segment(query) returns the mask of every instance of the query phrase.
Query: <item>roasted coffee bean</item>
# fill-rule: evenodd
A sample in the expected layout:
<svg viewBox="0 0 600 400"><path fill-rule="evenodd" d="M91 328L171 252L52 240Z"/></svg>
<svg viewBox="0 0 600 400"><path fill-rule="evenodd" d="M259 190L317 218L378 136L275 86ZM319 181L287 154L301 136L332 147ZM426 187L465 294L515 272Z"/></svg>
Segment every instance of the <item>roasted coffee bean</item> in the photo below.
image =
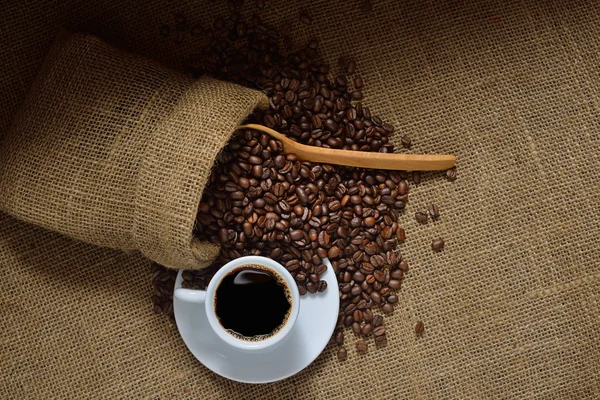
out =
<svg viewBox="0 0 600 400"><path fill-rule="evenodd" d="M367 351L368 347L367 343L363 340L360 340L356 342L356 348L359 352L363 353Z"/></svg>
<svg viewBox="0 0 600 400"><path fill-rule="evenodd" d="M444 241L441 239L434 239L432 242L432 249L435 251L439 251L443 250L444 246Z"/></svg>
<svg viewBox="0 0 600 400"><path fill-rule="evenodd" d="M326 281L322 280L320 281L319 281L317 290L319 291L317 292L324 292L327 288L328 285Z"/></svg>
<svg viewBox="0 0 600 400"><path fill-rule="evenodd" d="M354 86L356 89L360 89L363 88L364 84L363 78L359 76L356 76L353 81L354 85Z"/></svg>
<svg viewBox="0 0 600 400"><path fill-rule="evenodd" d="M368 217L363 220L363 222L364 226L368 228L374 227L376 223L376 222L375 218L371 217Z"/></svg>
<svg viewBox="0 0 600 400"><path fill-rule="evenodd" d="M400 283L398 282L397 284L396 282L392 283L392 281L402 279L403 275L404 274L402 270L398 269L393 269L390 273L391 280L389 281L388 286L395 285L395 286L398 285L399 287ZM397 288L393 288L391 289L395 289Z"/></svg>
<svg viewBox="0 0 600 400"><path fill-rule="evenodd" d="M352 330L355 335L357 335L357 336L361 334L361 328L359 323L357 322L353 322L352 325Z"/></svg>
<svg viewBox="0 0 600 400"><path fill-rule="evenodd" d="M340 330L338 331L336 331L334 338L335 338L335 342L339 345L343 345L344 341L344 332Z"/></svg>
<svg viewBox="0 0 600 400"><path fill-rule="evenodd" d="M393 305L389 303L387 303L382 306L382 311L387 314L389 314L393 313L394 309Z"/></svg>
<svg viewBox="0 0 600 400"><path fill-rule="evenodd" d="M427 222L428 218L428 214L427 211L420 210L415 213L415 218L418 222L423 223Z"/></svg>
<svg viewBox="0 0 600 400"><path fill-rule="evenodd" d="M379 292L375 291L374 291L370 293L370 297L374 303L379 304L383 301L382 297Z"/></svg>
<svg viewBox="0 0 600 400"><path fill-rule="evenodd" d="M328 250L327 254L330 260L334 260L338 258L341 254L341 249L337 246L333 246Z"/></svg>
<svg viewBox="0 0 600 400"><path fill-rule="evenodd" d="M432 203L429 207L428 212L429 210L429 214L433 220L438 219L440 215L438 206Z"/></svg>
<svg viewBox="0 0 600 400"><path fill-rule="evenodd" d="M397 279L390 279L390 280L388 283L388 287L392 289L396 289L400 288L401 284L401 281ZM394 274L393 272L389 275L394 275L398 276L398 273ZM401 273L401 270L394 270L396 271L400 271ZM401 275L400 276L401 278Z"/></svg>
<svg viewBox="0 0 600 400"><path fill-rule="evenodd" d="M406 260L402 260L399 264L398 267L405 273L409 270L408 263Z"/></svg>
<svg viewBox="0 0 600 400"><path fill-rule="evenodd" d="M369 324L371 323L367 323L362 327L361 331L362 335L369 335L373 330L373 325Z"/></svg>
<svg viewBox="0 0 600 400"><path fill-rule="evenodd" d="M302 23L306 25L311 25L312 23L313 22L311 17L305 12L301 12L299 18Z"/></svg>
<svg viewBox="0 0 600 400"><path fill-rule="evenodd" d="M343 361L347 360L347 351L344 347L340 347L338 350L337 354L338 360Z"/></svg>
<svg viewBox="0 0 600 400"><path fill-rule="evenodd" d="M418 321L415 326L415 330L416 334L420 335L421 334L424 332L424 323L422 321Z"/></svg>
<svg viewBox="0 0 600 400"><path fill-rule="evenodd" d="M401 137L401 143L404 148L411 148L412 144L411 138L408 135L404 134Z"/></svg>
<svg viewBox="0 0 600 400"><path fill-rule="evenodd" d="M344 317L344 322L343 322L345 327L351 327L353 323L353 319L352 315L348 315Z"/></svg>
<svg viewBox="0 0 600 400"><path fill-rule="evenodd" d="M406 234L404 228L400 227L398 227L396 231L396 237L398 241L403 242L404 242L406 238Z"/></svg>
<svg viewBox="0 0 600 400"><path fill-rule="evenodd" d="M419 171L412 171L412 178L413 182L417 185L419 185L421 181L421 172Z"/></svg>
<svg viewBox="0 0 600 400"><path fill-rule="evenodd" d="M374 317L373 321L373 325L376 327L378 327L382 325L384 320L383 316L379 315L378 315Z"/></svg>
<svg viewBox="0 0 600 400"><path fill-rule="evenodd" d="M445 175L448 180L452 181L456 180L457 176L456 169L454 168L453 168L446 170L446 171Z"/></svg>

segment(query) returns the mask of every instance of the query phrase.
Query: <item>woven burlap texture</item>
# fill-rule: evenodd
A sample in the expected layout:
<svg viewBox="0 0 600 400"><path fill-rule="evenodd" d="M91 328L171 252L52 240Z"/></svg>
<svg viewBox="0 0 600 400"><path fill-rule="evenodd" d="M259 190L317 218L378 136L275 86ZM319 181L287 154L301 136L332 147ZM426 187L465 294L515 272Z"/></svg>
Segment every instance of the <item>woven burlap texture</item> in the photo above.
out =
<svg viewBox="0 0 600 400"><path fill-rule="evenodd" d="M600 189L598 183L600 144L600 9L585 1L373 1L372 12L360 11L360 2L267 0L264 12L247 0L242 13L247 17L254 11L268 23L280 27L291 26L295 43L318 36L322 52L333 65L341 54L354 57L367 86L365 104L414 140L413 152L452 153L459 157L457 182L446 182L440 173L425 174L422 185L412 191L406 213L399 219L409 235L401 250L412 266L400 292L399 310L386 321L390 345L377 351L370 339L368 355L358 357L350 344L348 361L340 364L335 357L336 345L330 345L314 364L296 376L279 383L264 385L237 384L214 375L189 354L173 326L151 312L150 266L143 258L78 242L0 215L0 398L25 398L284 399L438 399L475 398L597 399L600 395ZM86 29L113 43L181 69L182 56L193 51L200 39L187 38L182 42L159 38L159 27L181 11L193 23L207 24L211 17L228 15L224 1L149 0L143 3L103 0L93 2L48 0L43 8L24 2L5 8L0 28L4 42L1 61L0 138L4 134L29 88L55 35L60 28ZM414 222L413 211L425 208L430 201L440 205L440 221L421 226ZM444 237L447 246L443 253L431 253L430 244L434 237ZM302 8L314 18L311 26L302 25L296 17ZM423 319L426 328L423 337L414 336L414 323Z"/></svg>
<svg viewBox="0 0 600 400"><path fill-rule="evenodd" d="M125 250L138 250L151 259L172 268L196 268L206 266L218 256L219 246L196 239L192 235L199 202L216 156L237 126L259 105L266 106L265 94L236 85L205 78L195 81L154 62L113 48L94 36L60 34L18 115L0 146L0 209L20 219L92 244Z"/></svg>

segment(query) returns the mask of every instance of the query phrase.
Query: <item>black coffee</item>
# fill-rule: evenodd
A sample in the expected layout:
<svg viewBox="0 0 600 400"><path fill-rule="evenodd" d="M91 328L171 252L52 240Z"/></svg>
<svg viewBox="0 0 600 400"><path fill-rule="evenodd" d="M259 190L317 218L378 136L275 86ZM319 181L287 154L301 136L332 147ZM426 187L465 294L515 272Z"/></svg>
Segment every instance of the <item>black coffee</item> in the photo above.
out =
<svg viewBox="0 0 600 400"><path fill-rule="evenodd" d="M246 265L225 276L217 288L215 300L215 311L221 325L235 336L249 340L255 340L263 338L277 332L279 327L283 325L289 314L291 297L288 290L280 278L278 279L273 273L258 265Z"/></svg>

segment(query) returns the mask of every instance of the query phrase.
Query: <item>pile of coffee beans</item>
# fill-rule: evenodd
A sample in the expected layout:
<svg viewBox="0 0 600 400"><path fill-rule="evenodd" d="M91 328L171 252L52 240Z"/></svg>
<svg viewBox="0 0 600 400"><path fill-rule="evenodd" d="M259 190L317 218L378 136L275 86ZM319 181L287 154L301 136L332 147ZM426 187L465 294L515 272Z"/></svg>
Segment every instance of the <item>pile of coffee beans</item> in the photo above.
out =
<svg viewBox="0 0 600 400"><path fill-rule="evenodd" d="M339 347L338 357L342 360L347 358L344 329L349 328L361 339L354 345L359 352L367 351L367 338L373 338L377 345L385 344L387 340L383 316L375 313L391 314L398 301L397 292L409 265L397 250L397 245L405 240L405 230L396 222L408 199L409 179L418 184L421 173L368 170L299 161L294 154L286 154L280 142L259 131L238 131L219 155L199 206L195 233L198 238L221 244L221 255L211 267L198 271L184 271L183 287L205 289L215 272L228 261L247 255L262 255L280 262L292 274L302 295L330 290L339 290L341 307L334 338ZM232 14L228 19L219 18L209 27L200 27L207 40L185 65L186 71L194 76L208 75L261 90L269 97L269 108L251 115L248 121L272 128L302 143L321 147L386 153L394 150L388 139L395 130L361 103L365 83L358 74L355 61L340 58L337 75L318 57L318 41L312 40L298 51L290 52L291 38L262 24L255 14L250 23L242 20L235 2L230 2ZM155 311L172 316L172 290L176 273L155 265L152 270L155 287ZM339 288L329 288L321 276L326 270L323 258L330 260L337 275ZM179 32L177 40L190 29L183 17L178 15L175 27ZM311 17L301 13L300 23L311 24ZM159 31L166 37L171 28L164 25ZM432 218L438 216L437 206L430 209ZM411 145L410 138L402 138L405 148Z"/></svg>

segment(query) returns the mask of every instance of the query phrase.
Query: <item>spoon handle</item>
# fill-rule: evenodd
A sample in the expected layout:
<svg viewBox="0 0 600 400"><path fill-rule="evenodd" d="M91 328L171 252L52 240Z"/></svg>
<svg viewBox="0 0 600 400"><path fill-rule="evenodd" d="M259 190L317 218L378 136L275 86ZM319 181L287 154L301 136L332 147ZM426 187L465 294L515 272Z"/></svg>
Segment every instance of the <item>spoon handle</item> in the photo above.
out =
<svg viewBox="0 0 600 400"><path fill-rule="evenodd" d="M455 155L422 155L389 153L367 152L348 150L342 150L311 146L300 144L272 129L258 124L247 124L239 127L239 129L255 129L266 133L279 140L283 143L286 152L295 154L299 160L363 168L393 170L416 170L420 171L443 170L451 168L455 165L456 159Z"/></svg>

